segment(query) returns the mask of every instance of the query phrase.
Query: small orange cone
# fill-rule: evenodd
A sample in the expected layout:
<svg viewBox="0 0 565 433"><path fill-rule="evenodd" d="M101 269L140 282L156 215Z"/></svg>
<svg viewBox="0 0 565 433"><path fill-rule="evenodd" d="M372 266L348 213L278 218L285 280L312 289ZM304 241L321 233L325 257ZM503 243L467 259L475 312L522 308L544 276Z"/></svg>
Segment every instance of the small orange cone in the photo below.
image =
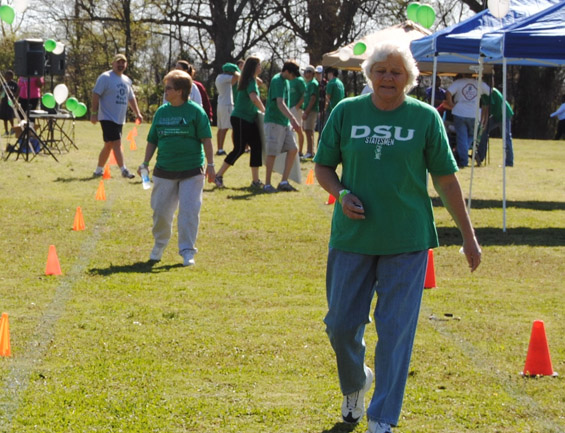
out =
<svg viewBox="0 0 565 433"><path fill-rule="evenodd" d="M331 193L328 198L328 201L324 204L329 205L334 204L336 200L334 196Z"/></svg>
<svg viewBox="0 0 565 433"><path fill-rule="evenodd" d="M103 180L101 180L97 189L95 199L104 201L106 200L106 196L105 191L104 184Z"/></svg>
<svg viewBox="0 0 565 433"><path fill-rule="evenodd" d="M137 150L136 141L135 143L135 138L132 137L130 141L130 150Z"/></svg>
<svg viewBox="0 0 565 433"><path fill-rule="evenodd" d="M48 257L45 271L45 275L62 275L58 257L56 251L55 246L50 244L49 248Z"/></svg>
<svg viewBox="0 0 565 433"><path fill-rule="evenodd" d="M140 125L141 124L141 120L138 118L136 118L135 123L136 125Z"/></svg>
<svg viewBox="0 0 565 433"><path fill-rule="evenodd" d="M307 177L305 184L308 185L313 185L314 183L314 171L315 170L311 169L310 170Z"/></svg>
<svg viewBox="0 0 565 433"><path fill-rule="evenodd" d="M527 356L525 366L522 375L527 377L538 376L557 376L557 373L553 371L545 330L544 323L542 320L536 320L533 323Z"/></svg>
<svg viewBox="0 0 565 433"><path fill-rule="evenodd" d="M434 260L433 249L428 249L428 260L425 279L424 286L425 289L436 288L435 269L434 264Z"/></svg>
<svg viewBox="0 0 565 433"><path fill-rule="evenodd" d="M106 164L104 170L102 178L105 179L109 179L111 178L110 165L108 164Z"/></svg>
<svg viewBox="0 0 565 433"><path fill-rule="evenodd" d="M118 165L113 149L112 149L110 153L109 159L108 162L109 165Z"/></svg>
<svg viewBox="0 0 565 433"><path fill-rule="evenodd" d="M9 321L7 312L2 314L0 321L0 356L7 357L11 356L11 349L9 327Z"/></svg>
<svg viewBox="0 0 565 433"><path fill-rule="evenodd" d="M77 207L74 219L73 228L74 231L81 231L85 229L85 225L82 212L80 205L79 207Z"/></svg>

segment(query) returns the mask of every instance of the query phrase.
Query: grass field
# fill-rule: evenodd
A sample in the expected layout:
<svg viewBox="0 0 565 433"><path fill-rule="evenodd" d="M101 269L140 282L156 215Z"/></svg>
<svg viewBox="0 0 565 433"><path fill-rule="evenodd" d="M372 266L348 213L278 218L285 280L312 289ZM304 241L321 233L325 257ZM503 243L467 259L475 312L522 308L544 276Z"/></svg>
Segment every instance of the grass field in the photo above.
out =
<svg viewBox="0 0 565 433"><path fill-rule="evenodd" d="M59 164L48 156L39 156L29 163L12 157L0 163L1 217L0 310L9 314L13 357L0 359L0 432L192 432L293 433L366 432L366 421L353 428L339 423L341 399L333 356L322 322L325 312L325 263L332 207L325 205L327 194L318 186L298 185L299 193L260 194L248 188L251 180L247 154L224 177L224 191L206 183L195 267L185 269L176 249L176 232L161 262L151 267L147 262L152 243L149 192L143 190L138 176L132 181L122 179L116 167L112 167L113 178L105 181L106 201L94 200L99 180L91 178L101 144L100 126L77 122L75 149L57 156ZM515 140L515 167L507 170L507 232L502 232L502 181L500 140L493 140L489 165L476 169L471 213L483 251L483 265L471 275L458 251L462 240L432 190L441 247L435 250L437 288L425 292L402 416L395 433L519 432L565 432L565 323L564 304L565 223L564 142ZM556 378L522 379L532 322L537 319L544 320ZM148 125L140 125L135 152L124 142L127 165L133 169L142 162ZM45 276L44 271L50 244L56 246L63 276ZM87 229L71 231L76 207L81 206ZM366 338L370 363L376 338L373 327L368 328ZM466 195L469 189L470 168L459 174ZM303 180L314 164L302 163Z"/></svg>

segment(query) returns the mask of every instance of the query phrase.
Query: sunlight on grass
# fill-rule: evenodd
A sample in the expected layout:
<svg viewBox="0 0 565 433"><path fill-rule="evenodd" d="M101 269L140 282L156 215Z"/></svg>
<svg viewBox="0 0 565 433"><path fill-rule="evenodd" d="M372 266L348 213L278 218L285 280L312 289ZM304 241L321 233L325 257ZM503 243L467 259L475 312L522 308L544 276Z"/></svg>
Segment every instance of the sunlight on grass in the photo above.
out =
<svg viewBox="0 0 565 433"><path fill-rule="evenodd" d="M299 193L262 194L249 189L251 179L247 154L226 174L224 191L206 183L195 268L184 268L177 250L176 232L158 265L146 263L152 246L150 192L142 189L140 180L125 181L112 166L112 179L105 181L107 201L94 200L99 180L90 178L101 144L100 127L78 121L76 132L78 149L58 156L60 163L45 155L26 163L13 157L2 163L2 199L3 233L0 243L4 257L0 271L0 308L9 313L13 357L0 360L0 431L29 432L286 432L366 432L366 421L351 429L339 423L340 394L333 355L325 334L325 265L332 206L325 205L328 194L318 186L298 185ZM482 267L471 276L458 252L462 240L431 187L441 245L435 252L437 288L425 292L401 422L394 432L565 432L565 357L562 277L565 269L565 197L562 142L515 140L516 166L507 170L507 232L502 231L502 177L500 140L492 140L490 163L474 170L472 216L484 254ZM518 373L523 369L532 321L544 319L556 378L523 379ZM137 152L124 145L127 163L131 170L142 162L148 125L140 125ZM55 244L63 273L59 278L44 276L48 247ZM76 207L81 205L87 230L79 232L71 230ZM367 330L368 362L372 362L376 334L370 325ZM464 191L468 195L471 169L458 174ZM303 180L314 164L304 161L302 169ZM27 380L9 389L14 377Z"/></svg>

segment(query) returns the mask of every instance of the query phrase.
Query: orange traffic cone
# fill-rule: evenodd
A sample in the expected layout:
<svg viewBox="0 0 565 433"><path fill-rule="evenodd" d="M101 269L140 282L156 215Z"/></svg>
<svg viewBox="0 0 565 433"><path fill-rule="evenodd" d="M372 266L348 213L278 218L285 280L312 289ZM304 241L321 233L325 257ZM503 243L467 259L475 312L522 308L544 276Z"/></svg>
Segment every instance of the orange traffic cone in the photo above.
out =
<svg viewBox="0 0 565 433"><path fill-rule="evenodd" d="M557 376L557 373L553 371L545 330L544 323L542 320L536 320L533 323L527 356L525 366L523 371L521 374L528 377L537 376Z"/></svg>
<svg viewBox="0 0 565 433"><path fill-rule="evenodd" d="M130 150L135 151L133 150L137 150L137 148L135 138L132 137L130 141Z"/></svg>
<svg viewBox="0 0 565 433"><path fill-rule="evenodd" d="M109 164L106 164L104 170L102 178L105 179L110 179L111 177L110 167Z"/></svg>
<svg viewBox="0 0 565 433"><path fill-rule="evenodd" d="M110 153L109 159L108 162L109 165L118 165L113 149L112 149Z"/></svg>
<svg viewBox="0 0 565 433"><path fill-rule="evenodd" d="M329 205L334 204L336 200L334 196L331 193L328 198L328 201L324 204Z"/></svg>
<svg viewBox="0 0 565 433"><path fill-rule="evenodd" d="M77 207L74 219L73 228L74 231L81 231L85 229L85 225L82 212L80 205L79 207Z"/></svg>
<svg viewBox="0 0 565 433"><path fill-rule="evenodd" d="M310 169L310 170L307 177L305 184L308 185L313 185L314 183L314 173L313 169Z"/></svg>
<svg viewBox="0 0 565 433"><path fill-rule="evenodd" d="M50 244L49 248L48 257L45 271L45 275L62 275L58 257L56 251L55 246Z"/></svg>
<svg viewBox="0 0 565 433"><path fill-rule="evenodd" d="M7 357L11 356L11 349L9 327L9 321L7 312L2 314L0 321L0 356Z"/></svg>
<svg viewBox="0 0 565 433"><path fill-rule="evenodd" d="M103 180L101 180L97 189L95 199L104 201L106 200L106 196L105 191L104 184Z"/></svg>
<svg viewBox="0 0 565 433"><path fill-rule="evenodd" d="M425 279L424 286L425 289L428 289L437 287L436 284L435 273L434 260L433 249L428 249L428 260Z"/></svg>
<svg viewBox="0 0 565 433"><path fill-rule="evenodd" d="M140 125L141 124L141 120L138 118L136 118L135 123L136 125Z"/></svg>

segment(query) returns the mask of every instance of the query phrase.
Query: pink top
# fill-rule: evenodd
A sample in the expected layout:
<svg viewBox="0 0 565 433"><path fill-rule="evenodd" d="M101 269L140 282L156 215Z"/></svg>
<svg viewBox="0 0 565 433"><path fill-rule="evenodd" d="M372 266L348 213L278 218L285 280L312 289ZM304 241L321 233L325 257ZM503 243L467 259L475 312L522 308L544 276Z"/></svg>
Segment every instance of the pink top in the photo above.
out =
<svg viewBox="0 0 565 433"><path fill-rule="evenodd" d="M30 94L29 99L33 99L40 98L41 94L41 88L44 83L44 77L29 77L30 87ZM28 99L28 93L27 89L28 77L20 77L18 80L18 85L20 89L19 93L19 97L23 99Z"/></svg>

